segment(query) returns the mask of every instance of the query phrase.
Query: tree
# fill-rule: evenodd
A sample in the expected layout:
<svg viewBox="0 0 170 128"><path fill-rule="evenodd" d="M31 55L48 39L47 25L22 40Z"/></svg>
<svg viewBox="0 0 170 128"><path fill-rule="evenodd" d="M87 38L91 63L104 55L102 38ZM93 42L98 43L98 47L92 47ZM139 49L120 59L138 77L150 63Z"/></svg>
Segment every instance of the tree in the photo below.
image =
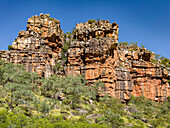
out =
<svg viewBox="0 0 170 128"><path fill-rule="evenodd" d="M8 45L8 50L11 51L12 49L12 45Z"/></svg>
<svg viewBox="0 0 170 128"><path fill-rule="evenodd" d="M1 61L0 66L0 76L2 88L1 87L0 94L2 98L3 96L3 103L8 105L9 110L10 109L12 109L16 106L22 105L23 104L27 104L27 105L31 103L33 98L35 96L33 92L37 86L38 84L36 83L38 78L39 77L35 74L29 73L25 71L23 65L17 65L10 63L6 63Z"/></svg>
<svg viewBox="0 0 170 128"><path fill-rule="evenodd" d="M161 55L159 54L155 54L155 59L158 60L159 60Z"/></svg>
<svg viewBox="0 0 170 128"><path fill-rule="evenodd" d="M161 64L162 64L166 66L170 67L170 60L167 58L163 56L161 58L160 56Z"/></svg>

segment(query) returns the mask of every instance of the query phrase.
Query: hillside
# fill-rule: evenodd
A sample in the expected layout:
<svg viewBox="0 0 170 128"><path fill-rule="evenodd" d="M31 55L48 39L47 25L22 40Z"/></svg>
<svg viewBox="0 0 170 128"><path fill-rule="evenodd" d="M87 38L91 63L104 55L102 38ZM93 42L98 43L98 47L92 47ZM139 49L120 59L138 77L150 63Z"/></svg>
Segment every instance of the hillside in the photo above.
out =
<svg viewBox="0 0 170 128"><path fill-rule="evenodd" d="M116 127L142 127L140 128L149 127L158 127L165 128L170 126L169 119L170 121L170 101L169 97L164 103L159 103L153 102L149 100L142 96L136 98L133 96L131 96L131 100L126 104L122 104L119 100L112 97L108 97L107 93L104 93L104 97L98 97L98 91L100 88L100 92L104 92L104 85L101 81L94 84L97 86L87 86L87 81L82 76L78 76L58 77L54 75L48 78L41 78L35 73L29 73L25 71L23 65L16 65L9 63L4 63L2 60L0 63L0 77L1 81L0 86L0 128L15 127L21 128L26 127L32 127L30 128L38 127L49 128L58 127L62 128L69 127L81 128L79 127L90 128L94 128L99 127L103 128Z"/></svg>

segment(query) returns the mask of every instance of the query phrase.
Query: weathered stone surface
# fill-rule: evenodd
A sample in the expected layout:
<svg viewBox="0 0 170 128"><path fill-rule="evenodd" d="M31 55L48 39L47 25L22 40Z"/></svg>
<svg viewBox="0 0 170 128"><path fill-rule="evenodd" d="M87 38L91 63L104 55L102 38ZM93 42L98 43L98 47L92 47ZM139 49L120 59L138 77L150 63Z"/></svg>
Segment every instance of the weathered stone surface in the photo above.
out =
<svg viewBox="0 0 170 128"><path fill-rule="evenodd" d="M12 45L12 50L10 51L1 51L0 54L0 58L16 64L18 63L23 64L28 72L36 72L41 76L49 77L50 75L54 73L53 67L57 62L60 57L59 53L60 53L63 42L64 44L63 32L60 28L60 23L57 19L49 18L49 14L40 14L40 16L34 16L28 19L27 30L25 31L20 31L18 36L15 40Z"/></svg>
<svg viewBox="0 0 170 128"><path fill-rule="evenodd" d="M89 22L89 21L85 23L81 23L76 25L76 30L74 32L73 38L79 40L79 41L83 41L94 38L105 37L110 37L114 39L116 43L117 41L118 43L118 35L119 25L118 25L115 23L110 24L108 20L104 21L106 20L100 20L102 21L97 21Z"/></svg>
<svg viewBox="0 0 170 128"><path fill-rule="evenodd" d="M107 21L94 21L91 23L87 23L89 22L77 24L76 29L73 33L73 39L76 39L76 41L72 41L69 48L68 53L68 66L66 71L66 75L74 75L85 74L85 78L89 81L90 84L95 82L99 80L105 83L106 88L106 92L108 92L111 96L115 96L123 101L125 100L129 100L131 95L137 96L144 95L145 97L154 101L165 101L166 97L170 95L169 90L169 86L167 81L168 73L165 68L150 62L154 57L154 53L151 52L144 48L141 48L136 45L132 45L128 46L124 45L117 46L118 38L118 25L114 23L112 25Z"/></svg>
<svg viewBox="0 0 170 128"><path fill-rule="evenodd" d="M0 59L17 64L23 64L28 72L37 72L41 76L48 77L52 74L63 75L78 75L83 74L88 81L89 85L94 83L100 80L105 84L105 90L110 96L114 96L124 101L129 100L131 95L137 96L144 95L145 97L154 101L164 101L170 94L170 86L167 81L170 77L170 70L165 67L158 64L150 63L154 58L154 53L151 52L144 48L141 48L136 45L118 45L118 34L119 26L115 23L111 24L108 20L96 21L92 20L85 23L81 23L76 25L76 29L72 32L71 39L64 39L64 35L62 30L60 28L60 22L57 20L49 17L49 14L40 14L40 16L34 16L28 19L26 31L20 31L18 36L13 43L11 51L0 51ZM61 56L61 48L66 42L70 42L69 48L65 55L66 55L67 61L62 61ZM63 69L63 71L56 70L54 66L58 64L58 67Z"/></svg>
<svg viewBox="0 0 170 128"><path fill-rule="evenodd" d="M154 53L152 53L145 49L139 47L125 46L119 46L118 54L119 58L119 65L120 67L124 67L129 71L132 78L133 84L133 89L131 94L132 94L135 96L139 96L144 95L145 97L154 101L163 101L170 95L169 90L169 86L167 81L168 77L169 77L168 72L165 67L163 67L157 64L151 63L151 60L154 59ZM135 51L134 49L135 47Z"/></svg>
<svg viewBox="0 0 170 128"><path fill-rule="evenodd" d="M69 48L68 53L68 66L66 71L66 75L72 75L85 74L85 78L88 80L89 84L95 83L95 82L99 80L105 83L106 88L105 91L111 95L109 96L115 96L123 100L128 100L130 97L133 87L132 79L130 73L127 69L121 68L119 68L118 64L119 60L118 55L117 49L118 51L118 25L115 23L111 24L107 21L96 21L91 24L85 23L77 24L76 29L74 32L74 34L73 38L78 40L76 41L72 41Z"/></svg>

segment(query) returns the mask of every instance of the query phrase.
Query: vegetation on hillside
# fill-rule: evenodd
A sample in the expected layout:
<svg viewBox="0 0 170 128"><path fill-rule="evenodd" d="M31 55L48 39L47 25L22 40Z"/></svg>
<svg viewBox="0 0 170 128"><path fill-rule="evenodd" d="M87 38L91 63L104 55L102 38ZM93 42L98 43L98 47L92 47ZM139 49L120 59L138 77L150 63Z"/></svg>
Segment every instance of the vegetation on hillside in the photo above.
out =
<svg viewBox="0 0 170 128"><path fill-rule="evenodd" d="M74 76L62 77L58 77L53 75L48 78L42 78L40 79L36 73L29 73L25 71L22 65L16 65L2 61L0 61L0 127L3 128L14 127L21 128L25 127L36 128L57 128L70 128L95 128L130 127L134 128L139 127L170 127L170 99L163 103L156 103L149 100L142 96L136 98L132 96L131 99L127 105L123 104L118 100L114 98L109 98L104 92L104 84L100 81L94 84L96 86L88 86L86 81L82 76L72 77ZM100 90L100 93L105 94L104 96L99 98L98 90Z"/></svg>
<svg viewBox="0 0 170 128"><path fill-rule="evenodd" d="M156 59L151 60L151 62L158 64L158 63L170 68L170 59L166 58L167 57L162 56L159 54L154 54L155 58ZM125 42L119 42L119 46L123 46L122 45L126 46L133 47L133 51L137 51L137 47L139 47L143 48L144 50L145 47L142 43L141 46L138 46L138 43L136 42L129 42L131 43ZM145 50L151 53L151 51L147 49Z"/></svg>

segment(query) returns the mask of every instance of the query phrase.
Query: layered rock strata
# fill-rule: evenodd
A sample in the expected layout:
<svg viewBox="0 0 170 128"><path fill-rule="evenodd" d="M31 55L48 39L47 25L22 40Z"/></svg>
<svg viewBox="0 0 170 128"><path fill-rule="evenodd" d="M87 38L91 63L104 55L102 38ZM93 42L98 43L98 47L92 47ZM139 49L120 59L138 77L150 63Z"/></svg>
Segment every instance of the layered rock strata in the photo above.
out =
<svg viewBox="0 0 170 128"><path fill-rule="evenodd" d="M118 54L119 58L119 67L123 67L127 69L130 73L132 78L133 84L133 89L131 94L132 94L135 96L139 96L143 95L149 99L153 100L154 101L163 101L170 95L169 90L170 90L169 85L167 81L169 78L168 72L164 66L161 66L157 64L152 63L151 60L154 59L154 53L152 53L146 49L135 46L128 46L123 45L119 46Z"/></svg>
<svg viewBox="0 0 170 128"><path fill-rule="evenodd" d="M57 19L50 18L48 14L40 14L40 16L34 16L28 19L26 31L20 31L18 36L13 43L10 51L0 51L0 59L17 64L23 64L25 68L28 72L37 72L41 76L48 77L53 74L56 74L61 76L74 75L84 75L87 80L89 85L94 83L100 80L105 84L105 90L110 96L114 96L124 101L128 101L131 95L138 96L144 95L145 97L154 101L164 101L170 94L170 87L167 81L170 77L170 73L166 69L166 67L155 64L150 61L154 59L154 53L151 52L144 48L141 48L134 44L129 46L124 44L118 46L118 34L119 26L115 23L111 23L107 20L108 21L103 20L99 21L91 20L85 23L81 23L76 25L76 29L72 32L71 39L64 39L64 34L60 27L60 23ZM62 47L64 47L69 41L70 43L69 47L67 52L61 52ZM63 66L61 71L57 70ZM65 60L61 57L64 56ZM57 65L57 69L55 68Z"/></svg>
<svg viewBox="0 0 170 128"><path fill-rule="evenodd" d="M40 14L40 16L34 16L28 19L27 23L27 27L26 31L20 31L18 36L14 41L12 45L12 50L10 51L1 51L0 54L0 58L7 61L17 64L19 63L24 65L26 70L29 72L36 72L41 76L49 77L49 76L55 72L53 68L53 66L57 63L61 56L61 48L64 42L64 36L63 32L60 27L60 22L57 20L49 17L49 14Z"/></svg>
<svg viewBox="0 0 170 128"><path fill-rule="evenodd" d="M99 80L105 83L106 89L105 91L109 93L111 96L115 96L123 101L130 99L131 93L135 96L139 96L143 95L149 99L156 101L163 101L170 95L169 90L169 85L167 81L168 77L168 73L165 67L151 63L151 60L154 59L154 53L151 52L144 48L141 48L134 44L130 45L131 46L126 45L122 45L118 46L118 34L119 26L115 23L111 24L107 21L94 21L91 23L86 22L86 23L77 24L76 29L73 33L73 39L76 39L76 41L72 41L69 48L68 53L68 62L66 70L67 75L72 75L85 74L85 78L87 79L89 83L94 83Z"/></svg>

